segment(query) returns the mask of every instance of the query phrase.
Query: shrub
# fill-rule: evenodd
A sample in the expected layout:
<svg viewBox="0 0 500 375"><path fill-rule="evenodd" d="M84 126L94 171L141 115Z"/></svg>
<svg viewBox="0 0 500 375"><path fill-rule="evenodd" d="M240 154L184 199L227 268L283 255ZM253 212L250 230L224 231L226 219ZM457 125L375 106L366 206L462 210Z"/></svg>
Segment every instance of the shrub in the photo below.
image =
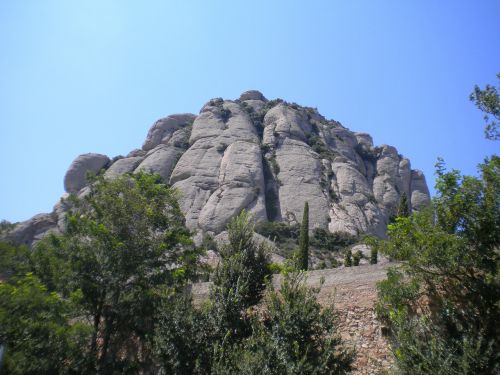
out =
<svg viewBox="0 0 500 375"><path fill-rule="evenodd" d="M370 264L377 264L378 262L378 249L374 246L371 247L370 256Z"/></svg>
<svg viewBox="0 0 500 375"><path fill-rule="evenodd" d="M284 275L279 293L273 290L269 292L265 299L266 310L260 318L254 320L252 336L246 340L235 356L231 373L281 375L281 374L302 375L345 374L350 371L354 356L354 352L345 348L337 330L337 316L331 307L323 309L317 301L318 289L312 289L305 286L303 274L293 274Z"/></svg>
<svg viewBox="0 0 500 375"><path fill-rule="evenodd" d="M352 259L353 265L354 266L359 266L360 260L361 260L363 256L361 251L359 250L355 252Z"/></svg>
<svg viewBox="0 0 500 375"><path fill-rule="evenodd" d="M309 262L309 208L307 200L304 205L303 215L303 219L301 225L300 233L299 238L299 261L298 268L302 270L307 270Z"/></svg>
<svg viewBox="0 0 500 375"><path fill-rule="evenodd" d="M260 234L278 243L283 242L288 239L298 239L300 231L300 224L289 224L285 222L274 222L268 221L258 223L255 227L255 231Z"/></svg>
<svg viewBox="0 0 500 375"><path fill-rule="evenodd" d="M327 229L321 228L315 228L313 231L311 241L311 245L319 249L322 249L330 251L337 251L342 249L353 244L357 241L356 237L344 232L340 232L330 233Z"/></svg>
<svg viewBox="0 0 500 375"><path fill-rule="evenodd" d="M351 267L352 265L352 252L349 248L348 250L346 250L344 258L344 266L347 267Z"/></svg>

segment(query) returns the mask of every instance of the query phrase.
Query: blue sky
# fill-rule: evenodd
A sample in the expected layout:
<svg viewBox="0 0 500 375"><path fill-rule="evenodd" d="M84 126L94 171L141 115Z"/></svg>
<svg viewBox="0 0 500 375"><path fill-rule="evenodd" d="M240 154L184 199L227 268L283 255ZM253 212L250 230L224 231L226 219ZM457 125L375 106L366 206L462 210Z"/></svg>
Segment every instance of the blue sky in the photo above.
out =
<svg viewBox="0 0 500 375"><path fill-rule="evenodd" d="M115 156L140 147L151 124L157 119L172 113L197 111L212 97L236 98L247 89L259 89L270 99L278 97L316 108L325 116L340 121L351 130L370 132L376 144L391 144L411 160L413 168L424 170L430 187L434 185L434 165L438 156L442 156L449 166L474 175L478 162L499 150L500 143L484 140L482 115L467 99L475 84L496 83L495 74L500 72L500 1L250 1L69 1L1 0L0 5L0 158L2 167L0 189L0 218L12 221L24 220L39 212L49 212L63 193L63 177L71 161L80 153L95 152Z"/></svg>

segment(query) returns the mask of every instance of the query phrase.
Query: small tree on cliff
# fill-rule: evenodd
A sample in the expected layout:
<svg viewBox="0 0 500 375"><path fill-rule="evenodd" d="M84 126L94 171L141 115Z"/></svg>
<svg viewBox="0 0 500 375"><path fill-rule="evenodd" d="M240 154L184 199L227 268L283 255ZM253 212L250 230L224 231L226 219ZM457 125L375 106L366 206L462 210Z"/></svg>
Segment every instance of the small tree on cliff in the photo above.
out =
<svg viewBox="0 0 500 375"><path fill-rule="evenodd" d="M302 270L308 270L309 254L309 208L307 200L304 205L303 218L301 225L301 229L299 239L298 268Z"/></svg>
<svg viewBox="0 0 500 375"><path fill-rule="evenodd" d="M405 192L403 192L400 198L399 208L398 209L397 216L400 217L409 217L410 215L408 200L407 196Z"/></svg>

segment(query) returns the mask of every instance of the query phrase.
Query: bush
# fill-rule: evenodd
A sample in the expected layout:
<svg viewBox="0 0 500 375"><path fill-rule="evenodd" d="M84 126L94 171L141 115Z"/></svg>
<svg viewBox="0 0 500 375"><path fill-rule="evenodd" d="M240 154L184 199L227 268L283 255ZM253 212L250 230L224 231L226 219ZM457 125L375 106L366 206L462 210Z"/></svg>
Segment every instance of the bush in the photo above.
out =
<svg viewBox="0 0 500 375"><path fill-rule="evenodd" d="M92 328L84 323L69 323L70 318L75 318L72 302L64 300L55 293L49 291L32 272L18 278L14 284L0 283L0 341L6 348L5 363L3 369L8 374L30 375L47 374L74 374L85 373L86 360L88 352L86 345L90 338Z"/></svg>
<svg viewBox="0 0 500 375"><path fill-rule="evenodd" d="M268 254L264 244L257 244L253 238L253 226L250 215L246 211L242 211L240 215L231 220L228 226L229 243L220 249L220 253L222 260L215 272L211 294L212 305L210 315L215 335L220 340L229 335L231 341L248 335L251 323L242 315L245 310L259 302L265 287L266 279L270 274Z"/></svg>
<svg viewBox="0 0 500 375"><path fill-rule="evenodd" d="M255 231L260 234L274 241L279 243L283 242L288 239L292 239L297 240L299 236L300 230L300 224L290 224L283 222L274 222L268 221L259 223L255 227Z"/></svg>
<svg viewBox="0 0 500 375"><path fill-rule="evenodd" d="M359 266L360 260L362 259L363 255L361 251L359 250L354 253L352 261L353 262L353 266Z"/></svg>
<svg viewBox="0 0 500 375"><path fill-rule="evenodd" d="M346 250L344 258L344 266L347 267L351 267L352 265L352 252L349 248L348 250Z"/></svg>
<svg viewBox="0 0 500 375"><path fill-rule="evenodd" d="M370 256L370 264L377 264L378 262L378 249L374 246L371 247Z"/></svg>
<svg viewBox="0 0 500 375"><path fill-rule="evenodd" d="M401 261L401 266L388 272L388 279L379 284L377 312L390 329L392 347L400 374L498 374L500 370L499 328L498 324L500 291L498 252L500 245L500 233L498 229L500 222L500 157L494 156L480 166L481 177L461 176L457 170L445 171L441 160L437 165L436 195L432 206L409 217L397 217L395 223L388 226L388 240L382 242L380 248L392 258Z"/></svg>
<svg viewBox="0 0 500 375"><path fill-rule="evenodd" d="M340 232L330 233L327 229L321 228L315 228L313 231L311 240L310 241L311 245L319 249L322 249L330 251L338 251L344 248L353 244L357 241L356 237L349 234Z"/></svg>
<svg viewBox="0 0 500 375"><path fill-rule="evenodd" d="M291 274L284 276L279 292L273 290L269 292L265 299L266 309L259 318L253 320L252 336L243 343L237 350L233 360L230 373L247 374L264 374L275 375L288 374L292 375L313 374L344 374L350 371L354 355L352 351L345 348L337 331L337 316L331 307L322 309L317 300L318 289L310 289L304 285L304 274Z"/></svg>

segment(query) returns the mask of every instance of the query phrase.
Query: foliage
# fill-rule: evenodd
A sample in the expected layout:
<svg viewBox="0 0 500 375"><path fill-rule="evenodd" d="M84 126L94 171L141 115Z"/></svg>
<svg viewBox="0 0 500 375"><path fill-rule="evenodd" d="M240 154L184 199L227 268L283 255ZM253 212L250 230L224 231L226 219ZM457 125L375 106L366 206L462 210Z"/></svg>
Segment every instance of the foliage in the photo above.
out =
<svg viewBox="0 0 500 375"><path fill-rule="evenodd" d="M253 230L254 226L251 222L251 218L248 212L243 210L239 215L231 220L227 227L229 243L221 248L222 263L217 267L213 280L214 285L211 293L212 307L210 317L213 322L215 335L221 340L228 335L231 340L240 338L249 334L250 322L242 314L245 310L259 302L265 287L266 278L270 275L268 255L264 244L255 242L253 238Z"/></svg>
<svg viewBox="0 0 500 375"><path fill-rule="evenodd" d="M374 246L372 246L370 250L370 264L377 264L378 262L378 249Z"/></svg>
<svg viewBox="0 0 500 375"><path fill-rule="evenodd" d="M290 224L283 222L277 222L267 221L258 223L255 227L255 231L260 234L276 242L281 243L290 238L294 239L298 239L300 231L300 226L297 224Z"/></svg>
<svg viewBox="0 0 500 375"><path fill-rule="evenodd" d="M77 374L82 373L85 365L81 350L85 342L89 339L91 327L81 322L69 324L69 320L72 316L72 302L64 300L54 292L49 292L45 286L31 272L22 277L18 277L14 284L6 283L0 283L0 342L6 346L6 357L3 369L6 374Z"/></svg>
<svg viewBox="0 0 500 375"><path fill-rule="evenodd" d="M254 319L252 328L253 333L234 353L226 368L230 367L230 372L218 372L216 373L261 374L277 375L286 374L343 374L350 371L354 353L344 347L336 329L337 316L331 307L323 309L316 300L318 290L308 288L304 284L304 274L293 273L284 276L279 292L271 290L265 298L265 310L260 317Z"/></svg>
<svg viewBox="0 0 500 375"><path fill-rule="evenodd" d="M23 245L19 246L14 245L7 242L0 241L0 280L4 279L8 280L17 276L23 276L31 270L29 258L30 256L30 252L29 248Z"/></svg>
<svg viewBox="0 0 500 375"><path fill-rule="evenodd" d="M349 246L353 244L358 240L353 236L348 233L339 232L331 233L327 229L321 228L315 228L313 231L311 241L310 240L311 245L319 249L322 249L330 251L338 251Z"/></svg>
<svg viewBox="0 0 500 375"><path fill-rule="evenodd" d="M321 138L318 134L312 133L310 133L307 138L307 142L314 152L315 152L319 155L321 159L324 159L333 160L335 156L335 152L330 149Z"/></svg>
<svg viewBox="0 0 500 375"><path fill-rule="evenodd" d="M499 94L500 86L500 72L496 75L499 80L499 84L497 87L487 84L483 90L476 85L470 96L470 100L474 102L477 107L484 113L484 119L486 123L485 132L486 138L492 140L500 140L500 132L499 128L500 124L500 98ZM489 119L491 115L494 119Z"/></svg>
<svg viewBox="0 0 500 375"><path fill-rule="evenodd" d="M209 345L211 332L206 315L202 310L195 309L188 293L180 293L171 295L162 302L155 327L154 338L154 348L157 360L161 368L161 373L175 375L185 375L209 373L209 363L211 352Z"/></svg>
<svg viewBox="0 0 500 375"><path fill-rule="evenodd" d="M5 311L12 315L16 311L35 314L38 310L47 320L48 329L26 328L18 339L25 343L19 353L8 350L6 360L26 361L33 353L32 348L54 352L46 356L58 367L61 362L73 369L72 352L62 352L52 340L40 345L38 336L60 335L61 345L78 352L78 366L84 366L77 373L134 373L147 370L154 364L151 338L156 317L165 299L176 293L187 279L195 277L197 251L192 247L175 191L161 183L159 176L140 173L136 175L125 175L113 180L93 178L89 194L80 198L72 196L66 202L70 207L67 217L67 228L63 236L49 235L39 242L31 252L22 249L6 248L1 261L2 270L11 269L12 281L19 279L24 283L17 288L41 305L30 304L27 298L10 301ZM20 274L27 270L34 271L33 279L20 279ZM37 373L55 373L41 367ZM21 327L24 321L17 321L12 324ZM86 341L78 339L84 332ZM12 291L13 298L21 292ZM70 333L76 337L65 339Z"/></svg>
<svg viewBox="0 0 500 375"><path fill-rule="evenodd" d="M352 258L352 265L355 266L359 266L360 260L362 259L363 255L361 251L359 250L355 252Z"/></svg>
<svg viewBox="0 0 500 375"><path fill-rule="evenodd" d="M398 217L409 217L410 215L409 204L407 196L405 192L404 191L401 195L398 209L397 214Z"/></svg>
<svg viewBox="0 0 500 375"><path fill-rule="evenodd" d="M352 253L351 249L347 249L345 252L344 259L344 266L347 267L351 267L352 265Z"/></svg>
<svg viewBox="0 0 500 375"><path fill-rule="evenodd" d="M309 208L307 200L304 205L303 216L300 233L299 240L299 259L298 268L302 270L307 270L309 263Z"/></svg>
<svg viewBox="0 0 500 375"><path fill-rule="evenodd" d="M0 235L3 235L7 233L11 230L15 228L16 224L17 223L12 223L4 219L0 221Z"/></svg>
<svg viewBox="0 0 500 375"><path fill-rule="evenodd" d="M64 237L68 240L62 242L69 258L72 282L82 293L81 303L93 323L94 330L91 348L97 369L112 368L119 366L141 366L140 362L149 355L148 332L152 331L155 313L165 287L179 282L187 276L191 267L186 266L193 261L193 255L188 248L190 244L189 233L185 227L175 192L160 182L159 176L140 173L132 176L124 175L112 181L100 177L94 180L89 194L81 199L72 197L73 208L68 215L68 226ZM138 351L126 359L120 357L125 345L131 345L130 339L134 341ZM173 270L171 265L177 263L177 267Z"/></svg>
<svg viewBox="0 0 500 375"><path fill-rule="evenodd" d="M389 272L388 279L379 284L378 314L389 326L398 367L403 374L494 374L500 371L498 332L497 320L500 312L500 281L498 272L500 239L500 157L494 156L479 167L481 174L480 178L461 175L457 170L445 171L442 161L437 164L437 194L432 207L409 217L398 217L396 222L388 227L388 240L382 243L382 248L391 258L403 261L402 267Z"/></svg>

